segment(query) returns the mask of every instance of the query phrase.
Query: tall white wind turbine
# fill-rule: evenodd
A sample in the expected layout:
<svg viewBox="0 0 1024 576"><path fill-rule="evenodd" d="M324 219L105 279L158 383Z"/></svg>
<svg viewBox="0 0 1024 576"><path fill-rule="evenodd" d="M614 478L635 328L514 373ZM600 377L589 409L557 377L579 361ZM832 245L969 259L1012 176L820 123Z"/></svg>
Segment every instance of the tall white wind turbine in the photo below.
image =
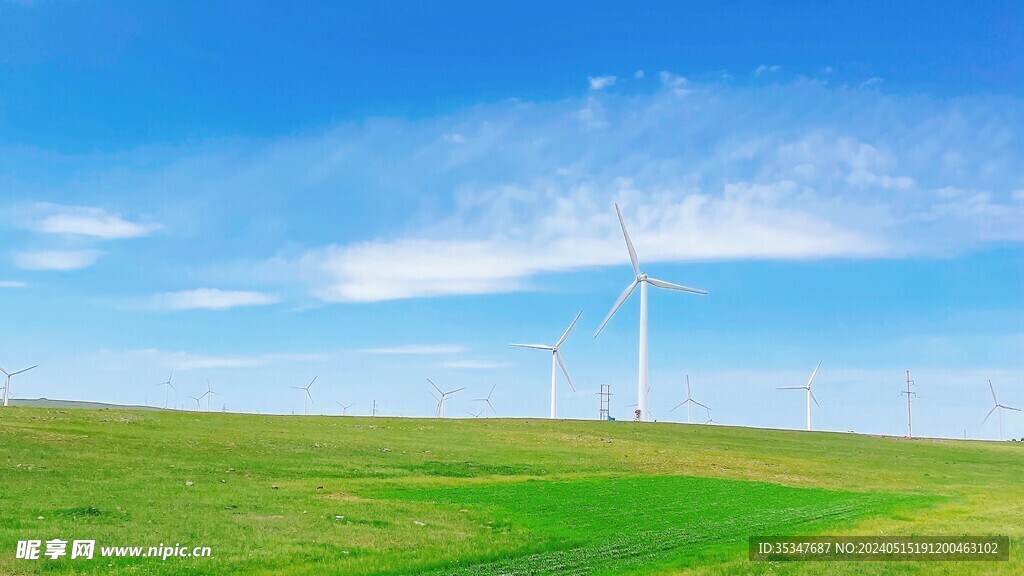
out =
<svg viewBox="0 0 1024 576"><path fill-rule="evenodd" d="M806 391L807 401L807 430L811 431L811 404L812 400L820 409L820 405L814 396L811 387L821 365L821 361L819 361L809 380L805 386L791 387L781 387L777 389L784 390L797 389Z"/></svg>
<svg viewBox="0 0 1024 576"><path fill-rule="evenodd" d="M999 402L994 391L994 388L990 379L988 382L994 403L994 406L982 421L983 425L991 415L994 412L998 411L999 427L999 439L1003 441L1003 426L1002 411L1003 409L1020 412L1020 409L1001 404Z"/></svg>
<svg viewBox="0 0 1024 576"><path fill-rule="evenodd" d="M12 372L8 372L4 369L0 367L0 372L4 373L5 379L3 397L3 406L6 407L9 405L10 389L10 383L13 376L18 375L33 369L39 365L33 365L31 367Z"/></svg>
<svg viewBox="0 0 1024 576"><path fill-rule="evenodd" d="M629 254L635 276L633 280L623 291L594 335L595 338L600 334L604 327L636 287L640 284L639 356L638 383L638 408L641 412L640 420L649 421L648 398L648 349L647 326L647 284L661 288L686 292L707 296L708 292L651 278L641 271L637 255L629 236L619 207L615 203L615 208Z"/></svg>
<svg viewBox="0 0 1024 576"><path fill-rule="evenodd" d="M304 390L304 410L303 414L307 416L307 403L313 403L313 401L310 392L310 388L315 382L318 377L316 375L306 387L293 386L294 389Z"/></svg>
<svg viewBox="0 0 1024 576"><path fill-rule="evenodd" d="M172 368L168 380L164 382L160 383L156 385L157 387L161 386L165 386L165 404L164 408L167 409L169 404L169 393L172 389L177 392L176 388L172 385L173 372Z"/></svg>
<svg viewBox="0 0 1024 576"><path fill-rule="evenodd" d="M449 391L443 391L431 380L427 378L428 381L431 385L440 395L439 397L435 395L431 392L431 395L438 401L436 412L436 416L439 418L444 418L444 403L449 396L465 389L464 387Z"/></svg>
<svg viewBox="0 0 1024 576"><path fill-rule="evenodd" d="M574 393L576 390L559 352L559 348L565 341L576 323L582 314L581 310L557 342L553 346L538 344L509 344L513 347L536 349L550 351L552 356L551 375L550 408L549 419L556 419L556 395L557 373L556 366L560 367Z"/></svg>
<svg viewBox="0 0 1024 576"><path fill-rule="evenodd" d="M691 413L692 405L695 405L703 407L710 413L710 409L705 405L697 401L692 398L690 384L688 375L686 376L687 392L686 400L678 404L669 411L671 412L683 405L687 405L687 423L691 424Z"/></svg>
<svg viewBox="0 0 1024 576"><path fill-rule="evenodd" d="M351 403L347 405L343 404L339 401L335 401L342 409L342 416L346 416L347 414L347 409L351 408L354 404L355 403Z"/></svg>

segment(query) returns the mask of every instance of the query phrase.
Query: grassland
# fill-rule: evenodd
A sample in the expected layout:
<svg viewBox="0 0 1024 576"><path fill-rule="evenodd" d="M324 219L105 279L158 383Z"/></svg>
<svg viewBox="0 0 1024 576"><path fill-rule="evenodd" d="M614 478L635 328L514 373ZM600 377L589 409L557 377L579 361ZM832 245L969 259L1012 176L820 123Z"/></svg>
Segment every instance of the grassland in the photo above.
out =
<svg viewBox="0 0 1024 576"><path fill-rule="evenodd" d="M180 412L14 408L0 411L0 574L68 573L93 574L596 574L926 574L1024 574L1024 444L892 439L847 435L662 424L520 420L436 420L258 416ZM813 563L751 564L746 558L746 537L752 534L886 534L1009 535L1013 541L1009 563ZM18 539L95 539L98 546L204 545L213 548L213 558L16 560L15 549Z"/></svg>

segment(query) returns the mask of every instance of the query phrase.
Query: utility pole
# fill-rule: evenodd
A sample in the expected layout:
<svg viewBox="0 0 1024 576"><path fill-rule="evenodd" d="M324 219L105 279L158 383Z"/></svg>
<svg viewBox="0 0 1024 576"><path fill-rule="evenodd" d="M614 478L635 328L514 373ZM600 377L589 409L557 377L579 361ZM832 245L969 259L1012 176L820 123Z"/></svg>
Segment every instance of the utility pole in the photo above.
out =
<svg viewBox="0 0 1024 576"><path fill-rule="evenodd" d="M376 402L374 399L372 403L371 417L375 417L376 415L377 410L376 407Z"/></svg>
<svg viewBox="0 0 1024 576"><path fill-rule="evenodd" d="M610 420L610 397L612 394L610 391L610 385L601 385L601 390L598 394L600 397L599 419L605 421Z"/></svg>
<svg viewBox="0 0 1024 576"><path fill-rule="evenodd" d="M908 433L908 438L913 438L912 427L912 420L911 397L917 394L911 391L911 386L914 385L914 381L910 377L910 371L906 370L906 381L907 387L906 391L901 394L906 394L907 400Z"/></svg>

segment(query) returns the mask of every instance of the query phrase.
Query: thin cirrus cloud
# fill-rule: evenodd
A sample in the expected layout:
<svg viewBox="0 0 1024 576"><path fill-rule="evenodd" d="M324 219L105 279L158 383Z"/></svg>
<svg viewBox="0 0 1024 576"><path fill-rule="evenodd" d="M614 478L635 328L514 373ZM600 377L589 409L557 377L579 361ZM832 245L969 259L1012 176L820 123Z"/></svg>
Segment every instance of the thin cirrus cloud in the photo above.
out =
<svg viewBox="0 0 1024 576"><path fill-rule="evenodd" d="M136 349L132 350L101 350L97 356L99 363L104 369L127 370L137 370L146 367L158 366L162 369L180 371L236 368L234 369L253 368L276 364L325 362L330 359L330 355L319 353L273 353L242 355L220 355L200 354L184 351L173 351L154 349Z"/></svg>
<svg viewBox="0 0 1024 576"><path fill-rule="evenodd" d="M27 282L22 281L4 280L0 280L0 288L24 288L28 286Z"/></svg>
<svg viewBox="0 0 1024 576"><path fill-rule="evenodd" d="M17 267L27 270L42 271L72 271L84 269L93 265L102 253L96 250L40 250L19 252L14 254L14 262Z"/></svg>
<svg viewBox="0 0 1024 576"><path fill-rule="evenodd" d="M43 205L42 208L57 211L35 222L32 227L35 231L48 234L85 237L100 240L129 239L147 236L160 228L158 224L133 222L99 208L85 207L73 207L50 205Z"/></svg>
<svg viewBox="0 0 1024 576"><path fill-rule="evenodd" d="M369 354L382 355L444 355L461 353L465 351L465 347L460 345L452 344L409 344L407 345L362 349L361 352Z"/></svg>
<svg viewBox="0 0 1024 576"><path fill-rule="evenodd" d="M214 289L210 288L197 289L158 294L152 297L150 303L153 308L172 311L193 310L225 310L233 308L263 306L271 305L279 302L279 297L259 292Z"/></svg>
<svg viewBox="0 0 1024 576"><path fill-rule="evenodd" d="M130 186L141 191L188 190L180 205L201 204L205 214L227 214L244 221L265 217L267 206L282 206L282 220L289 217L279 190L312 195L347 189L362 211L389 223L387 227L342 227L318 214L304 213L303 228L316 232L296 250L295 237L253 237L268 253L243 262L207 243L190 259L207 272L202 281L295 285L325 302L361 302L533 290L544 275L628 264L612 205L619 202L643 264L776 259L879 258L953 255L995 244L1024 243L1024 183L1018 174L1024 146L1014 127L1024 125L1024 99L1009 96L971 95L949 98L890 93L786 75L784 69L767 76L750 75L746 84L662 72L640 91L586 90L575 96L549 102L504 101L474 105L440 116L415 119L386 118L325 128L323 132L263 141L206 142L201 148L171 151L176 156L138 165L159 166L154 173L114 173L96 178L101 189ZM260 201L240 206L236 199L239 188ZM274 254L274 245L292 247ZM67 187L90 186L71 180Z"/></svg>

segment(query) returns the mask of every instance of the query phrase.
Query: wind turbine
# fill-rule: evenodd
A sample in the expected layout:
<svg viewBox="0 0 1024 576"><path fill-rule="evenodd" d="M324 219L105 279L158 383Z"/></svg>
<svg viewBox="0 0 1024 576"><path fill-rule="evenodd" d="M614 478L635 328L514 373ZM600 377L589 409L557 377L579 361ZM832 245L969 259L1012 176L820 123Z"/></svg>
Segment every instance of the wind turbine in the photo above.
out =
<svg viewBox="0 0 1024 576"><path fill-rule="evenodd" d="M990 411L982 422L984 424L994 411L995 413L998 409L999 427L999 439L1003 441L1003 427L1002 410L1004 409L1021 412L1020 409L1000 404L996 396L990 379L988 382L995 406Z"/></svg>
<svg viewBox="0 0 1024 576"><path fill-rule="evenodd" d="M220 396L220 394L212 390L209 380L208 381L208 390L199 397L200 399L205 398L207 399L207 412L211 411L210 410L210 403L212 396L217 395L215 396Z"/></svg>
<svg viewBox="0 0 1024 576"><path fill-rule="evenodd" d="M9 405L10 387L10 382L13 376L26 372L33 369L39 365L32 365L34 366L13 372L8 372L1 367L0 370L5 376L5 380L3 396L3 406L6 407Z"/></svg>
<svg viewBox="0 0 1024 576"><path fill-rule="evenodd" d="M162 383L156 384L157 387L161 386L165 386L165 409L169 408L168 407L169 401L169 393L172 389L177 392L176 388L172 385L173 372L172 368L168 380Z"/></svg>
<svg viewBox="0 0 1024 576"><path fill-rule="evenodd" d="M483 398L474 399L474 401L480 401L485 403L484 409L481 414L485 413L488 408L491 410L492 414L496 416L496 413L490 401L490 399L497 384L491 386L492 387L487 396Z"/></svg>
<svg viewBox="0 0 1024 576"><path fill-rule="evenodd" d="M200 402L201 400L205 395L205 394L198 397L189 396L189 399L190 398L196 401L196 410L197 412L201 410Z"/></svg>
<svg viewBox="0 0 1024 576"><path fill-rule="evenodd" d="M294 389L304 390L304 410L303 414L306 415L307 413L307 403L313 403L313 401L310 392L310 388L315 382L318 377L316 375L306 387L293 386Z"/></svg>
<svg viewBox="0 0 1024 576"><path fill-rule="evenodd" d="M686 378L687 390L687 395L686 400L678 404L669 411L671 412L683 405L687 405L687 424L691 423L691 411L692 405L697 405L705 408L709 413L710 418L710 409L705 405L692 399L689 378L687 374Z"/></svg>
<svg viewBox="0 0 1024 576"><path fill-rule="evenodd" d="M550 351L552 356L551 379L551 387L550 408L549 419L556 419L556 388L557 376L556 365L560 367L568 382L573 391L576 391L568 372L558 351L560 346L564 343L575 324L582 314L581 310L554 346L538 344L511 344L510 346L515 347L536 349Z"/></svg>
<svg viewBox="0 0 1024 576"><path fill-rule="evenodd" d="M640 285L639 353L638 386L638 408L641 412L640 420L644 421L649 420L648 407L648 348L647 325L647 284L657 287L703 295L708 295L706 291L696 289L651 278L641 271L637 255L629 236L619 207L615 203L615 208L629 254L635 276L632 282L625 288L600 326L594 334L594 339L598 336L618 309L631 294L638 284Z"/></svg>
<svg viewBox="0 0 1024 576"><path fill-rule="evenodd" d="M821 361L819 361L807 384L805 386L791 387L780 387L779 390L784 390L795 389L806 390L807 400L807 430L811 431L811 401L820 408L820 405L814 396L811 390L811 386L821 365Z"/></svg>
<svg viewBox="0 0 1024 576"><path fill-rule="evenodd" d="M355 404L354 403L347 405L342 404L339 400L335 402L342 408L342 416L345 416L347 412L347 409L353 406Z"/></svg>
<svg viewBox="0 0 1024 576"><path fill-rule="evenodd" d="M436 414L437 418L444 418L444 403L448 396L465 389L464 387L449 391L446 392L441 390L433 381L427 378L428 382L435 388L441 397L435 396L432 391L431 394L438 402Z"/></svg>
<svg viewBox="0 0 1024 576"><path fill-rule="evenodd" d="M486 411L487 410L486 405L481 411L475 414L471 412L466 411L465 413L469 416L471 417L478 418L483 415Z"/></svg>

